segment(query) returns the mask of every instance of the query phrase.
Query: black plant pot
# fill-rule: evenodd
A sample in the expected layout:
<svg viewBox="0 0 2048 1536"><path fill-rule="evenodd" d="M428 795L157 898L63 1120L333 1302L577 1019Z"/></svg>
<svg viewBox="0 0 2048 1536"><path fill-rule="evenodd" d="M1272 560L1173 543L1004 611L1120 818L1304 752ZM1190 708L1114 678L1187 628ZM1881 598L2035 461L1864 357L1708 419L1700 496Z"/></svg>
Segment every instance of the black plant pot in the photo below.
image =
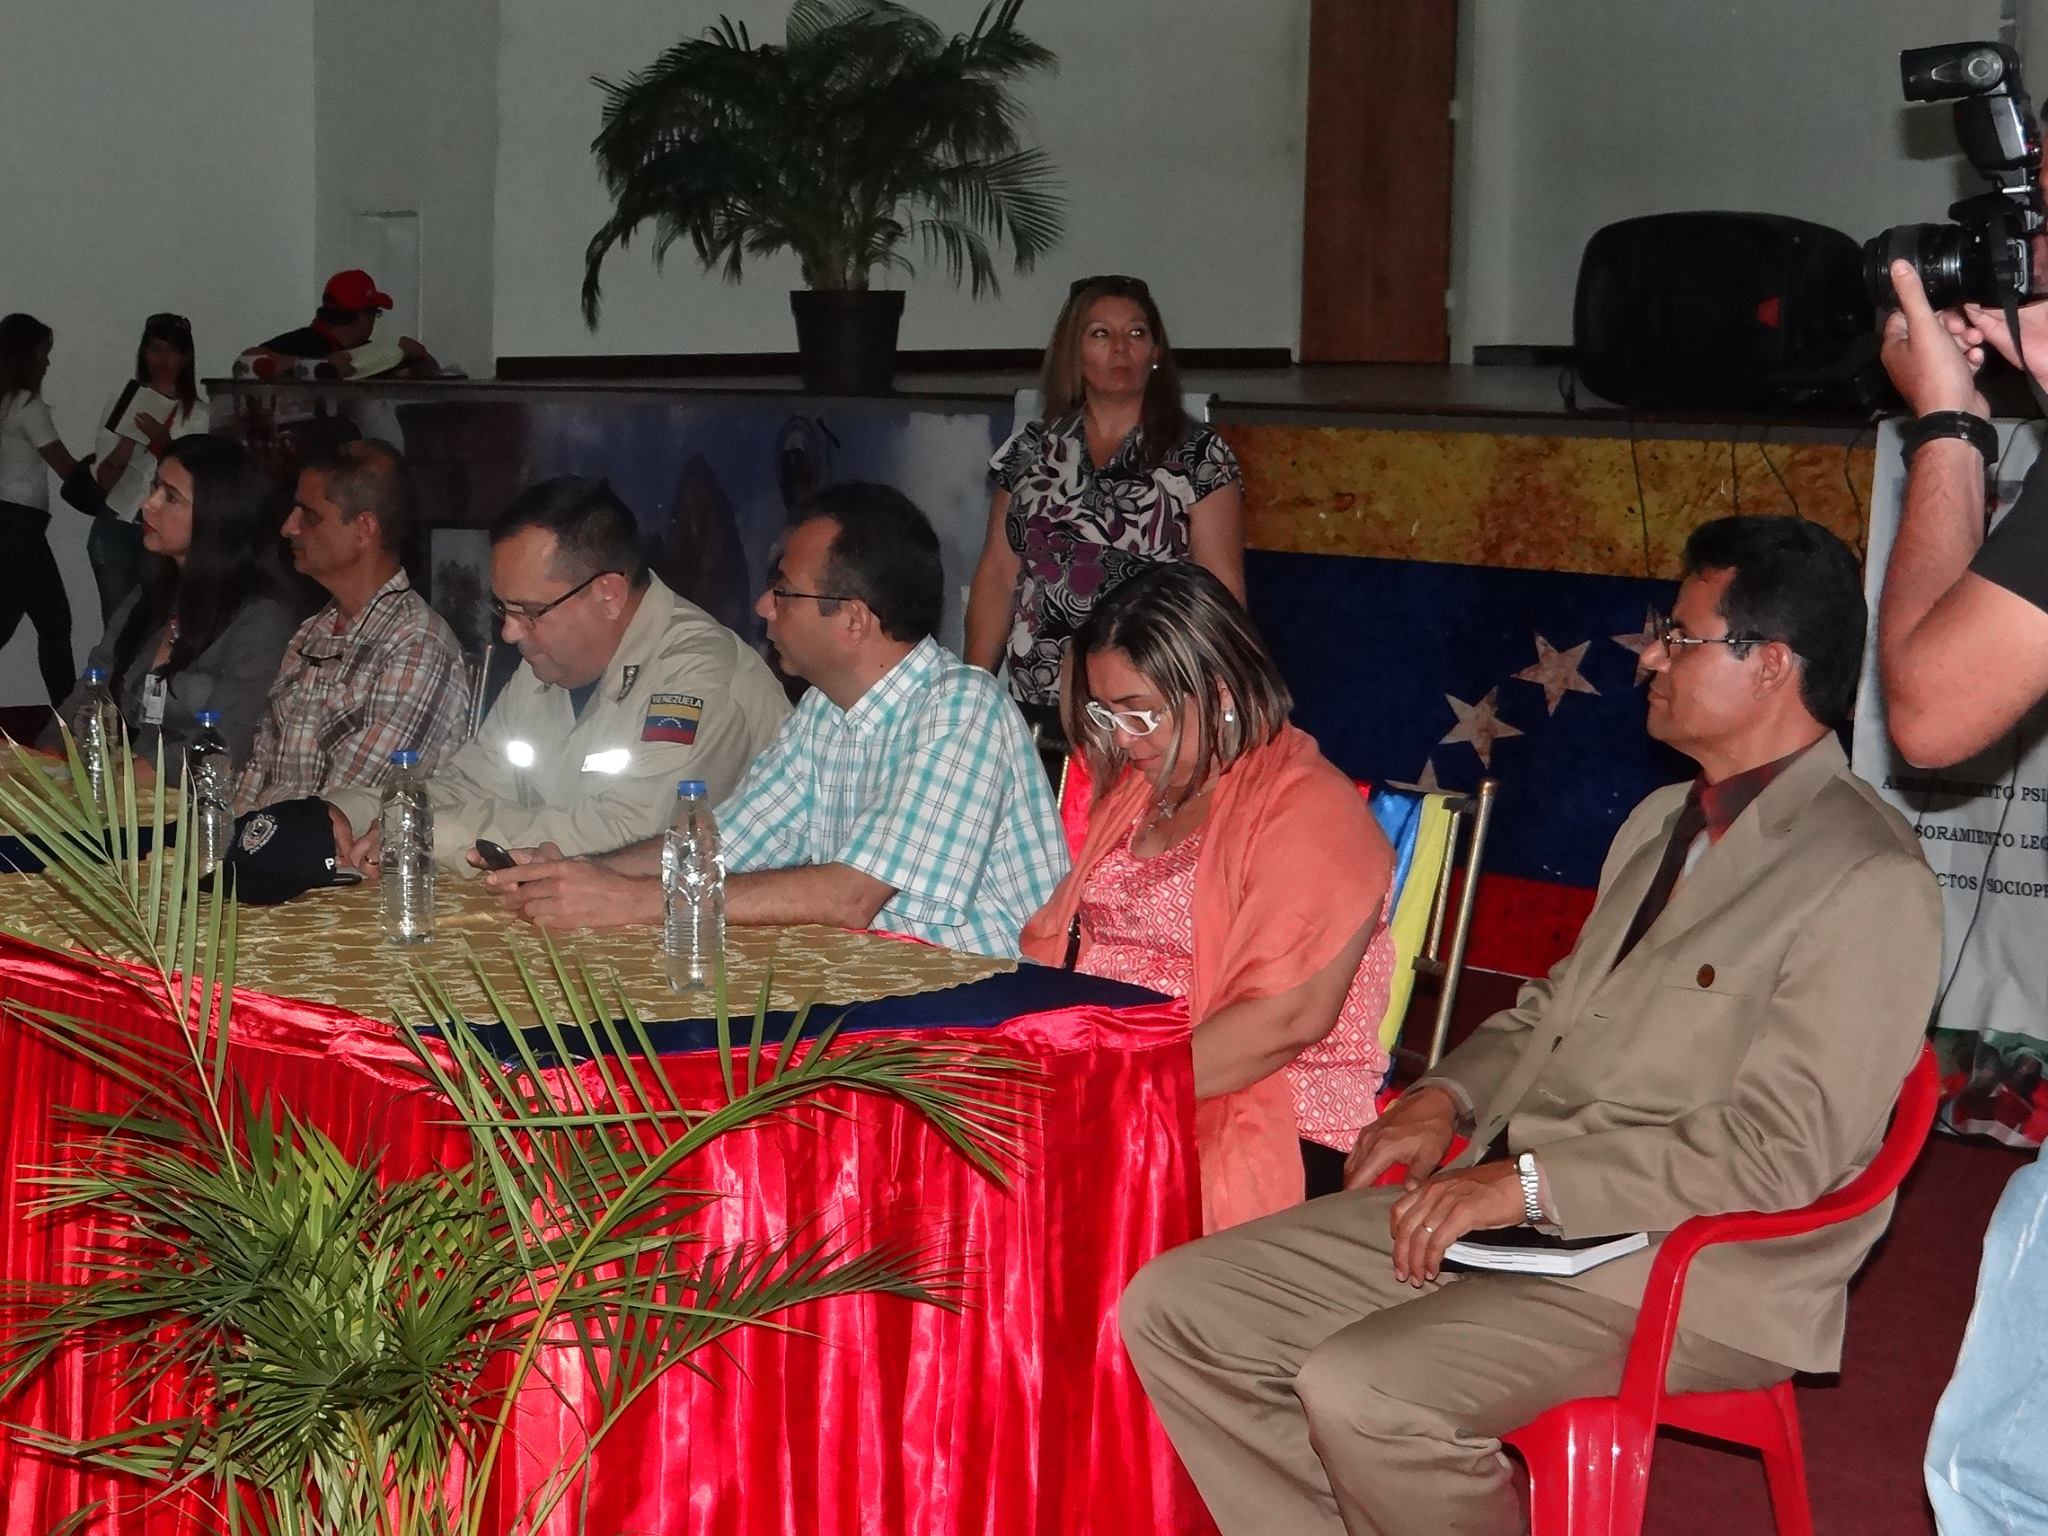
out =
<svg viewBox="0 0 2048 1536"><path fill-rule="evenodd" d="M898 332L905 297L902 290L795 290L789 294L797 330L801 377L806 390L819 393L866 394L892 391Z"/></svg>

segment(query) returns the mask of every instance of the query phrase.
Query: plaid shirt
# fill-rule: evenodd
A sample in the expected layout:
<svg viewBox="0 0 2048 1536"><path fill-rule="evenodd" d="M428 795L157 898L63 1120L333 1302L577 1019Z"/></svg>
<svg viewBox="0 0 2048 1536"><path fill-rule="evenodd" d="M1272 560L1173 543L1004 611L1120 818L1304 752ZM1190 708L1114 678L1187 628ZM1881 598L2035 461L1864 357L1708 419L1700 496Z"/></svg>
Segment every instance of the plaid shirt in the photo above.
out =
<svg viewBox="0 0 2048 1536"><path fill-rule="evenodd" d="M385 583L344 629L338 606L331 602L299 627L289 644L236 792L237 812L288 799L320 795L342 787L380 785L393 751L413 748L430 769L467 737L469 673L451 628L412 587L402 570Z"/></svg>
<svg viewBox="0 0 2048 1536"><path fill-rule="evenodd" d="M733 872L840 863L893 887L896 893L879 911L873 925L976 954L1016 956L1021 927L1049 897L1070 863L1049 787L1021 717L989 673L967 666L927 637L847 711L813 688L717 812L726 863Z"/></svg>

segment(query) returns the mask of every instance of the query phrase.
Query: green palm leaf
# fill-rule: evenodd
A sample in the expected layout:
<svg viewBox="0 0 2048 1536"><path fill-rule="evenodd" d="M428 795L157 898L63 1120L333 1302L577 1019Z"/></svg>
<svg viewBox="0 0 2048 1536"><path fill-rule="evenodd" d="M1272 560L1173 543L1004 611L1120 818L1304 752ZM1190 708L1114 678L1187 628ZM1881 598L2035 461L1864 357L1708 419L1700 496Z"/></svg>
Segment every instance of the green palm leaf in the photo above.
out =
<svg viewBox="0 0 2048 1536"><path fill-rule="evenodd" d="M1009 244L1017 272L1027 271L1062 235L1063 202L1050 158L1020 141L1024 114L1014 88L1029 76L1056 67L1055 57L1016 26L1022 0L990 3L969 32L948 38L929 19L889 0L794 0L782 45L755 44L743 26L723 17L700 38L680 41L625 79L594 77L604 102L593 154L615 207L587 245L582 300L587 323L598 323L603 261L648 229L657 267L678 242L688 242L703 268L739 280L746 258L789 249L811 288L864 289L877 266L913 271L902 249L915 235L925 256L978 295L999 290L993 245Z"/></svg>
<svg viewBox="0 0 2048 1536"><path fill-rule="evenodd" d="M396 1024L422 1078L442 1094L472 1148L467 1164L393 1180L278 1104L250 1099L229 1053L237 914L232 900L204 890L191 851L162 839L180 798L163 783L141 795L125 762L104 804L93 803L74 753L61 781L24 762L0 777L0 820L42 852L73 948L62 953L127 991L141 1022L126 1030L0 999L6 1018L93 1066L129 1096L117 1110L70 1113L51 1165L27 1172L41 1217L72 1222L79 1236L69 1283L0 1285L0 1409L66 1351L80 1350L112 1370L115 1428L90 1438L9 1425L25 1447L132 1480L128 1504L196 1498L221 1530L288 1536L480 1536L489 1485L524 1385L592 1404L581 1440L542 1481L511 1527L531 1531L578 1491L591 1453L634 1403L673 1369L695 1370L740 1327L792 1327L790 1309L831 1297L870 1292L959 1307L969 1278L948 1233L871 1237L799 1221L773 1242L713 1243L705 1223L722 1196L690 1182L689 1162L725 1134L846 1113L853 1096L882 1096L919 1115L975 1166L1000 1181L1014 1168L1036 1080L1024 1065L988 1051L804 1034L804 1011L779 1042L767 1038L765 984L742 1042L717 996L721 1099L689 1102L619 987L543 937L536 953L516 946L520 998L502 997L474 962L498 1027L474 1031L430 969L408 972L412 1011ZM811 0L806 22L825 32L877 7ZM165 1381L180 1382L173 1413L154 1409ZM718 46L745 52L745 32L732 27ZM81 1530L98 1505L65 1522Z"/></svg>

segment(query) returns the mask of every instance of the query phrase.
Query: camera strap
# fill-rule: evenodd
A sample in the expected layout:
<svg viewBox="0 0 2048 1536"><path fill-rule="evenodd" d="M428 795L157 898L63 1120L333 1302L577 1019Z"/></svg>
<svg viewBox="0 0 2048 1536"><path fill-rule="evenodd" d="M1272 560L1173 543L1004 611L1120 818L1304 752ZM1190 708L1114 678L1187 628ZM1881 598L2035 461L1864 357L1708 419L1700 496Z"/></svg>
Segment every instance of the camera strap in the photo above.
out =
<svg viewBox="0 0 2048 1536"><path fill-rule="evenodd" d="M2013 343L2015 361L2043 417L2048 419L2048 395L2026 362L2019 316L2019 296L2016 283L2004 282L2000 284L2000 307ZM2024 224L2008 216L1994 218L1988 221L1997 240L2021 242L2031 258L2033 232ZM2031 272L2034 262L2030 259L2022 263L2023 270Z"/></svg>
<svg viewBox="0 0 2048 1536"><path fill-rule="evenodd" d="M2024 347L2020 325L2017 296L2009 286L2002 297L2002 310L2014 347L2017 364L2043 417L2048 419L2048 395L2028 364L2024 354Z"/></svg>

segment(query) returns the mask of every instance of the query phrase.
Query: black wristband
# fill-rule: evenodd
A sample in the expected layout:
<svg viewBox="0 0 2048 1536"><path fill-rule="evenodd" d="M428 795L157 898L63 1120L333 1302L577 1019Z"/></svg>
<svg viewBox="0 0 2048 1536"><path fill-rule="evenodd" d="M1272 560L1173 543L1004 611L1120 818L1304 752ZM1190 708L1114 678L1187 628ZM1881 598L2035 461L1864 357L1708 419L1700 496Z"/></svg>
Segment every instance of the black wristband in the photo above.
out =
<svg viewBox="0 0 2048 1536"><path fill-rule="evenodd" d="M1971 412L1956 410L1929 412L1910 422L1902 432L1901 457L1909 464L1917 451L1928 442L1944 438L1959 438L1968 442L1978 450L1987 468L1996 460L1998 452L1997 430L1988 420Z"/></svg>

